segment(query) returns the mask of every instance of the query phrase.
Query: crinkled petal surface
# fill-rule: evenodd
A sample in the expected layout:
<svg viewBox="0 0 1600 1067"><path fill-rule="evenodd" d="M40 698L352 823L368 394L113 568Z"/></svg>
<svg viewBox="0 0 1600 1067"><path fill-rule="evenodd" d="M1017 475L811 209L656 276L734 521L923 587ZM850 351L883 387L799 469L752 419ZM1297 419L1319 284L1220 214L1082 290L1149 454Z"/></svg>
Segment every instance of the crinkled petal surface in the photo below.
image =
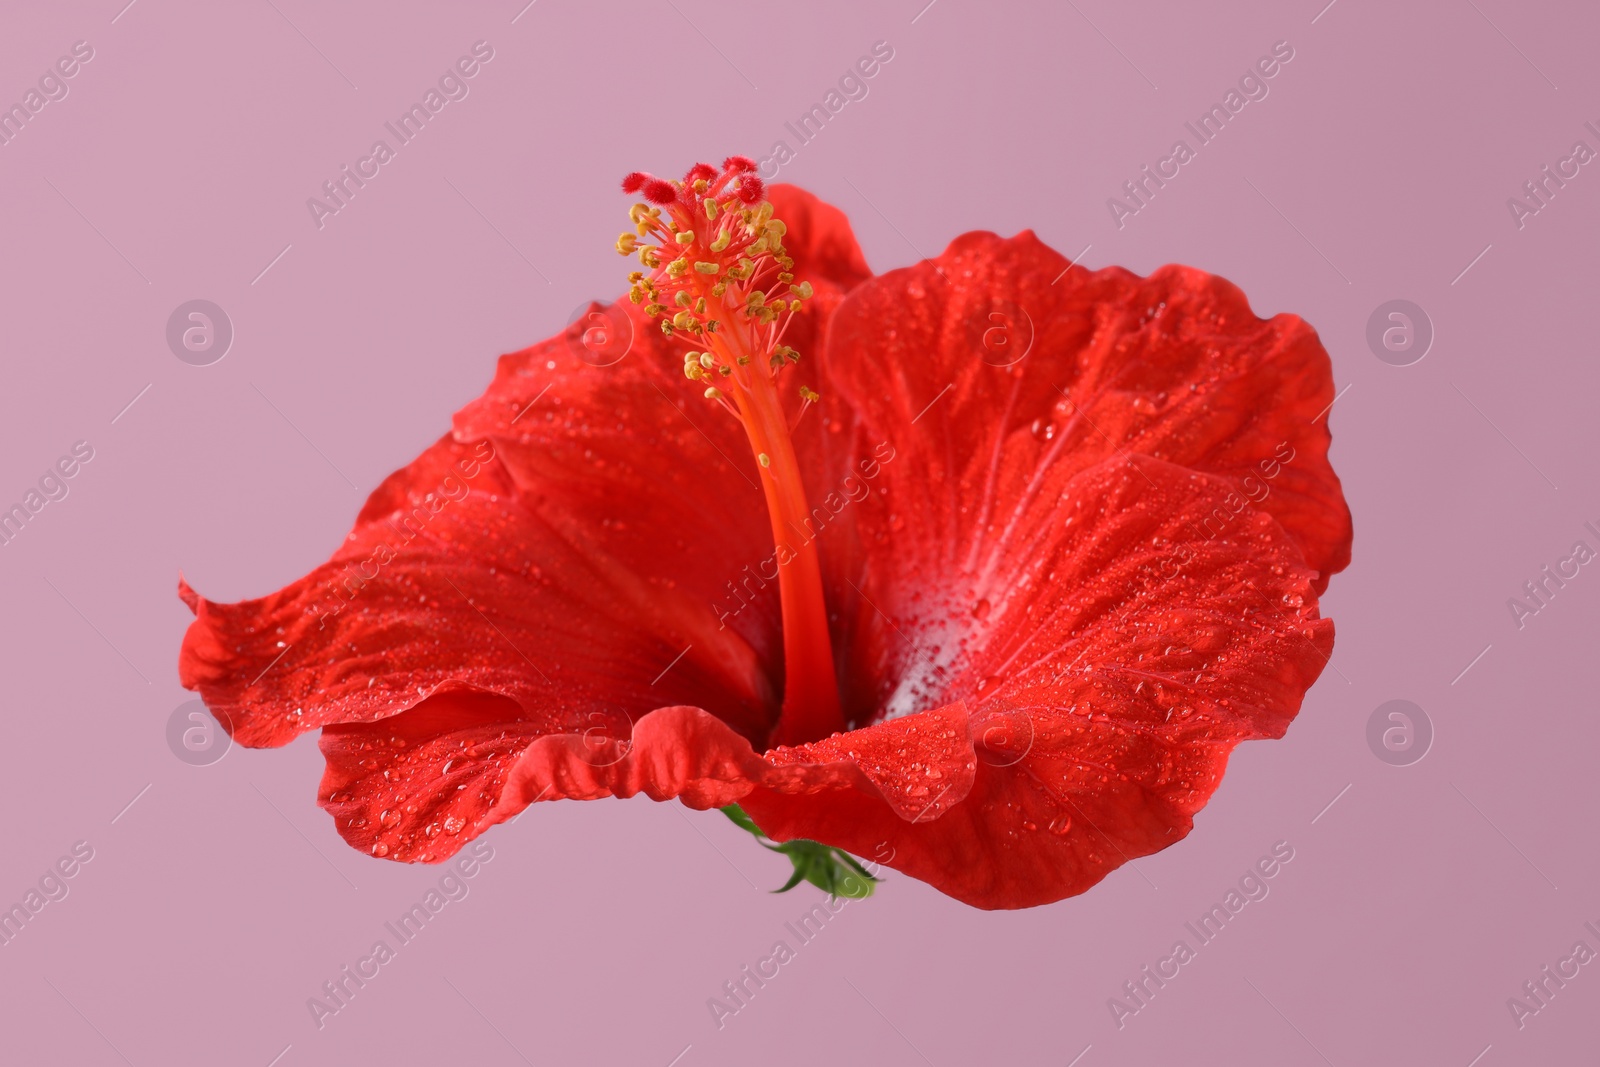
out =
<svg viewBox="0 0 1600 1067"><path fill-rule="evenodd" d="M794 371L825 398L796 436L814 517L796 537L819 540L849 732L767 751L784 680L773 541L743 433L676 373L682 358L625 303L609 314L630 324L632 346L618 363L596 367L579 329L503 359L488 392L457 415L453 432L377 489L331 562L270 597L227 606L182 591L198 615L185 640L180 671L243 744L276 745L319 727L328 767L319 797L350 844L389 859L437 860L536 801L643 795L704 808L739 801L773 839L812 838L901 870L980 908L1026 907L1083 891L1122 863L1180 840L1219 781L1235 743L1282 734L1332 649L1332 626L1317 615L1316 595L1348 560L1350 525L1319 415L1334 396L1327 358L1311 329L1291 315L1260 321L1234 286L1198 271L1169 266L1148 277L1073 268L1034 238L966 234L937 259L872 279L841 213L782 185L770 193L815 299L788 339L808 356Z"/></svg>
<svg viewBox="0 0 1600 1067"><path fill-rule="evenodd" d="M876 278L854 290L831 320L820 373L830 408L815 436L849 438L812 493L854 476L870 488L823 532L848 715L859 723L914 718L924 709L963 703L979 762L970 794L907 752L906 774L924 773L928 809L908 824L848 795L789 799L756 795L742 803L770 834L814 837L900 868L980 907L1024 907L1083 891L1121 863L1178 841L1220 780L1228 752L1242 739L1280 736L1331 653L1332 625L1317 617L1316 594L1349 559L1350 523L1319 416L1334 396L1328 359L1312 330L1292 315L1261 321L1232 284L1192 269L1169 266L1144 279L1116 268L1087 273L1025 233L1011 240L977 232L957 239L941 257Z"/></svg>
<svg viewBox="0 0 1600 1067"><path fill-rule="evenodd" d="M185 585L179 590L198 616L185 637L179 671L243 745L274 746L321 727L329 766L321 794L343 835L356 846L396 859L443 859L479 831L537 799L641 793L705 806L730 803L762 779L770 789L814 789L824 780L876 788L853 767L779 773L756 758L777 718L782 672L776 589L723 622L715 608L741 567L772 556L772 543L754 463L739 427L706 405L678 371L682 357L626 302L609 313L631 327L632 345L620 362L596 367L580 323L556 338L503 358L489 390L455 417L455 430L373 492L345 543L328 563L272 596L231 605L207 601ZM842 213L795 189L779 186L771 192L779 211L808 227L790 243L795 259L809 268L816 295L793 335L811 344L847 289L868 275ZM523 791L541 767L555 785Z"/></svg>
<svg viewBox="0 0 1600 1067"><path fill-rule="evenodd" d="M808 836L887 863L983 907L1026 907L1081 892L1128 859L1154 852L1180 839L1219 782L1232 746L1243 740L1281 736L1332 651L1332 624L1317 617L1310 570L1281 525L1266 512L1245 506L1216 538L1197 534L1197 521L1229 503L1231 482L1142 456L1103 461L1064 484L1061 501L1028 521L1029 556L987 600L967 587L940 589L937 575L917 594L878 583L861 597L858 664L894 679L883 723L924 723L924 704L958 703L966 708L965 738L974 746L976 775L953 776L925 740L890 756L914 802L893 813L842 792L795 798L759 792L741 803L774 838ZM857 731L795 750L795 759L852 750Z"/></svg>

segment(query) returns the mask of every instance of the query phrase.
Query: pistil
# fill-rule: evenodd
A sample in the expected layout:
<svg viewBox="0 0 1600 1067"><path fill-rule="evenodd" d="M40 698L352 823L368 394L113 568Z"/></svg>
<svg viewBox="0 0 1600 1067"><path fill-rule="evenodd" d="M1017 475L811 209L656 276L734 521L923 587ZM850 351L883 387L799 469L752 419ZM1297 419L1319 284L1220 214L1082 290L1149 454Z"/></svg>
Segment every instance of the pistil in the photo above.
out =
<svg viewBox="0 0 1600 1067"><path fill-rule="evenodd" d="M782 341L789 323L812 295L810 283L796 282L782 242L787 228L774 214L752 160L731 156L720 171L699 163L679 182L636 172L623 180L624 192L641 192L646 201L630 211L636 230L617 239L618 252L638 255L647 272L634 272L630 298L660 323L663 334L685 343L684 374L704 386L704 396L741 422L756 458L776 549L784 651L784 699L770 744L794 744L819 739L843 728L819 556L814 539L792 548L792 531L803 529L810 514L779 383L781 372L801 355ZM820 396L801 385L795 422Z"/></svg>

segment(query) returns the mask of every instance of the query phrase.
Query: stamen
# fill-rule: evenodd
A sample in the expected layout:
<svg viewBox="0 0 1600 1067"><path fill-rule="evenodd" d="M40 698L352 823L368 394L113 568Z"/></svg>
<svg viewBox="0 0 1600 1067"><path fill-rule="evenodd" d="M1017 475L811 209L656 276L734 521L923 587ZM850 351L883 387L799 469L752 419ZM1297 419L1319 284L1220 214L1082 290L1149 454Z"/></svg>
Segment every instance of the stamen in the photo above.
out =
<svg viewBox="0 0 1600 1067"><path fill-rule="evenodd" d="M639 193L648 203L635 204L628 213L639 235L625 234L616 242L620 253L637 252L648 273L635 272L629 297L669 336L696 346L685 353L683 373L691 381L717 380L703 395L743 424L758 464L777 551L784 645L784 702L770 743L790 744L819 739L843 728L819 558L814 539L796 548L792 530L803 529L810 515L777 379L783 369L801 358L799 351L780 343L795 315L814 294L810 283L793 281L793 260L785 254L786 225L775 217L753 159L730 155L719 173L703 162L691 168L680 183L633 171L623 181L624 192ZM795 423L821 397L801 385Z"/></svg>

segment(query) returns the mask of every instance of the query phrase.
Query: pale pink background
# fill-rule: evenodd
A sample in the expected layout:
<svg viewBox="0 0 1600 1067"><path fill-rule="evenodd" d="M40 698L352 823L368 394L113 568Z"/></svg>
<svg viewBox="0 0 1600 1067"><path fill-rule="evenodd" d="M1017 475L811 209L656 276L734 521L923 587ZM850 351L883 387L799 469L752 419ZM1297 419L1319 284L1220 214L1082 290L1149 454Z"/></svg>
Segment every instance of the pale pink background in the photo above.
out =
<svg viewBox="0 0 1600 1067"><path fill-rule="evenodd" d="M5 743L0 749L0 904L13 900L81 838L96 856L0 955L0 1059L7 1063L301 1065L397 1062L699 1064L1156 1064L1534 1064L1590 1062L1600 1013L1600 965L1589 966L1519 1032L1504 1002L1600 919L1595 827L1600 569L1588 568L1519 633L1505 602L1599 519L1594 318L1600 166L1589 166L1519 233L1504 202L1600 119L1593 5L1476 0L1202 3L981 4L966 0L760 5L688 0L621 6L548 0L428 4L156 0L8 4L0 34L0 102L10 102L80 38L96 57L0 156L0 501L9 506L77 439L97 455L0 557ZM376 861L346 848L313 800L322 764L313 740L192 768L166 747L185 610L173 591L179 571L215 598L261 595L304 573L337 546L366 492L431 441L490 378L495 356L555 332L583 300L617 294L625 266L609 248L627 207L614 182L634 166L672 171L737 150L758 155L878 39L895 57L783 174L842 206L879 271L934 253L964 229L1034 230L1067 255L1144 272L1176 260L1241 284L1261 314L1295 311L1322 332L1339 384L1333 457L1356 517L1355 563L1323 600L1339 631L1333 662L1284 742L1246 745L1190 838L1074 900L1017 914L979 913L900 876L843 913L720 1032L705 1004L817 897L766 895L785 872L720 817L647 802L550 805L488 835L496 857L428 930L319 1032L304 1004L441 873ZM480 38L496 57L434 124L319 233L303 202ZM1105 1004L1278 839L1297 851L1272 888L1119 1032ZM1150 205L1118 231L1104 203L1280 39L1296 58ZM1376 360L1363 338L1371 310L1396 297L1424 306L1438 333L1429 356L1403 369ZM221 363L193 368L166 349L167 315L193 297L221 304L238 334ZM1420 703L1438 734L1424 761L1392 768L1367 749L1367 716L1394 697Z"/></svg>

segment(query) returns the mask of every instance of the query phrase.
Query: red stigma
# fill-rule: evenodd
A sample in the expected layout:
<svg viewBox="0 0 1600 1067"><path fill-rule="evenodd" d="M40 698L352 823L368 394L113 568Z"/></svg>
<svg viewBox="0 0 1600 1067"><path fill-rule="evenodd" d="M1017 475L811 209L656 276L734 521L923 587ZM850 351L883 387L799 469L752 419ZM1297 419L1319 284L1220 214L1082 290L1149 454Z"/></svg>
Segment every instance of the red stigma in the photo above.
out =
<svg viewBox="0 0 1600 1067"><path fill-rule="evenodd" d="M675 202L677 198L677 191L671 183L657 178L648 178L643 184L643 196L647 201L660 205L667 205Z"/></svg>
<svg viewBox="0 0 1600 1067"><path fill-rule="evenodd" d="M717 176L717 171L707 163L699 162L694 165L687 173L684 178L685 184L691 184L697 180L704 180L709 181Z"/></svg>
<svg viewBox="0 0 1600 1067"><path fill-rule="evenodd" d="M645 173L636 171L628 174L622 179L622 189L624 193L629 194L637 192L651 177Z"/></svg>
<svg viewBox="0 0 1600 1067"><path fill-rule="evenodd" d="M757 168L757 163L748 157L737 155L731 155L724 160L722 168L726 171L743 173L754 172Z"/></svg>
<svg viewBox="0 0 1600 1067"><path fill-rule="evenodd" d="M747 174L741 178L737 194L740 200L747 204L752 204L761 200L764 194L764 184L760 178Z"/></svg>

